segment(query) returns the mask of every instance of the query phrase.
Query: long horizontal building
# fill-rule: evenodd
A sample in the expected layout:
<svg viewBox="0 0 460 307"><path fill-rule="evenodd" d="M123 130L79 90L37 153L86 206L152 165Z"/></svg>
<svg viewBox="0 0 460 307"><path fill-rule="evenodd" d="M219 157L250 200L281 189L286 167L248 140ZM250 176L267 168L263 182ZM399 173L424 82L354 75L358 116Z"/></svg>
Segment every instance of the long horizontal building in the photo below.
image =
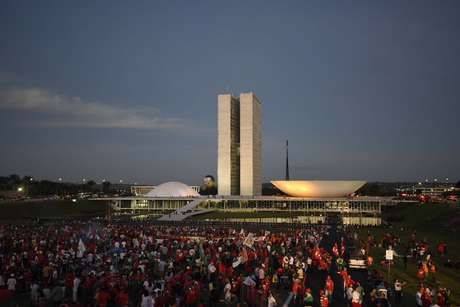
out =
<svg viewBox="0 0 460 307"><path fill-rule="evenodd" d="M165 221L181 221L196 215L205 214L210 212L233 213L241 213L239 218L228 218L218 219L223 221L272 222L325 223L329 217L340 216L344 224L357 225L380 225L382 207L397 204L391 198L375 197L340 196L336 197L300 197L278 196L240 196L236 195L220 196L201 196L192 188L179 182L168 182L157 187L143 196L108 198L102 199L109 202L114 216L122 216L158 218ZM347 182L343 181L338 182L336 189L332 189L332 181L304 181L300 182L291 181L288 186L286 182L277 182L277 185L286 190L291 189L295 194L302 195L314 194L323 195L327 191L332 195L338 191L342 193L348 193L364 183Z"/></svg>
<svg viewBox="0 0 460 307"><path fill-rule="evenodd" d="M251 197L241 196L201 196L193 195L193 189L184 190L182 185L178 191L168 190L167 194L163 194L162 189L156 189L157 194L141 196L109 198L102 199L109 202L114 216L146 217L177 221L181 221L188 218L192 218L193 215L204 214L211 212L236 213L242 213L240 218L219 219L224 221L275 222L325 223L328 217L340 215L344 224L361 225L380 225L382 207L397 204L391 198L373 197L334 197L330 198L314 197L302 197L264 196ZM254 213L270 213L262 217L253 217Z"/></svg>

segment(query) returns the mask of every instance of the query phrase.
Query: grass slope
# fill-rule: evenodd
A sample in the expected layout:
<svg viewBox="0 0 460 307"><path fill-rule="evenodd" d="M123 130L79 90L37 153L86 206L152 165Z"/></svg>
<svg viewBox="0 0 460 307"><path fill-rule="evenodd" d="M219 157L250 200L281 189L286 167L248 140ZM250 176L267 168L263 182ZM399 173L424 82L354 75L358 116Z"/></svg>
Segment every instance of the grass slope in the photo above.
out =
<svg viewBox="0 0 460 307"><path fill-rule="evenodd" d="M447 268L444 265L447 258L457 261L460 261L460 228L448 227L448 222L456 218L460 217L460 209L458 205L424 204L404 204L392 208L384 213L384 218L395 221L387 228L361 228L359 232L361 240L366 240L368 232L374 235L377 242L381 242L382 236L386 233L390 233L400 238L401 244L397 251L400 253L406 250L408 240L413 232L415 231L417 235L417 240L425 240L430 246L434 254L434 258L437 268L437 272L434 277L431 273L426 280L426 283L437 286L444 286L451 290L451 303L460 304L460 270ZM391 274L388 279L387 272L387 268L380 265L380 261L383 260L385 251L380 247L376 247L371 250L371 254L375 260L375 267L384 274L391 283L394 278L399 278L407 282L405 290L407 294L405 298L411 300L406 304L413 305L415 301L414 295L418 288L419 282L416 277L417 265L409 259L407 269L404 267L402 258L397 258L394 266L391 267ZM436 251L437 245L442 241L446 242L448 246L448 256L443 258L438 255Z"/></svg>
<svg viewBox="0 0 460 307"><path fill-rule="evenodd" d="M69 200L47 200L49 201L27 202L5 203L0 203L0 222L10 222L28 220L38 218L69 218L84 217L103 216L105 213L107 208L105 202L84 200L79 200L75 203Z"/></svg>

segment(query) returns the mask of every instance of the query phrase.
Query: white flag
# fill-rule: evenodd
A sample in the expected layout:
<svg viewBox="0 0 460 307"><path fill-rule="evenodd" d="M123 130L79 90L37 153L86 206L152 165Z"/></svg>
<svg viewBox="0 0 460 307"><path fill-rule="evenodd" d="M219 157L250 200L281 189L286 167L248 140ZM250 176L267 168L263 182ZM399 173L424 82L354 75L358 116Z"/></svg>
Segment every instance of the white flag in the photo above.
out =
<svg viewBox="0 0 460 307"><path fill-rule="evenodd" d="M251 249L254 243L255 239L252 233L249 233L247 237L245 239L243 243L244 245L250 247Z"/></svg>
<svg viewBox="0 0 460 307"><path fill-rule="evenodd" d="M77 256L78 258L82 258L84 253L86 250L86 248L82 240L83 239L79 239L78 247L78 251Z"/></svg>

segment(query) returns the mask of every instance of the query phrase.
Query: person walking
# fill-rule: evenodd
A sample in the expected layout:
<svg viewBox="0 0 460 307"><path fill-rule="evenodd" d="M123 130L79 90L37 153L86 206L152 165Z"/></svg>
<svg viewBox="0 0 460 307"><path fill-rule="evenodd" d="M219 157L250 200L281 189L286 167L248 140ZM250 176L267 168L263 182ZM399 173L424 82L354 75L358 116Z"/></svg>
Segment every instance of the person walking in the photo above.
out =
<svg viewBox="0 0 460 307"><path fill-rule="evenodd" d="M272 293L270 292L268 299L268 307L273 307L277 306L277 302Z"/></svg>
<svg viewBox="0 0 460 307"><path fill-rule="evenodd" d="M305 292L304 299L304 307L311 307L313 306L314 298L311 292L311 289L309 288L307 288Z"/></svg>
<svg viewBox="0 0 460 307"><path fill-rule="evenodd" d="M420 287L416 293L415 297L416 299L416 306L421 307L423 306L422 296L423 296L424 291L423 287Z"/></svg>
<svg viewBox="0 0 460 307"><path fill-rule="evenodd" d="M402 290L405 283L400 281L399 279L395 279L394 286L395 301L395 305L398 306L401 304L403 294Z"/></svg>
<svg viewBox="0 0 460 307"><path fill-rule="evenodd" d="M325 295L325 291L322 289L320 289L320 306L323 307L328 307L329 305L329 301L326 294Z"/></svg>
<svg viewBox="0 0 460 307"><path fill-rule="evenodd" d="M357 288L357 287L353 290L352 295L352 307L361 307L360 293L359 292Z"/></svg>

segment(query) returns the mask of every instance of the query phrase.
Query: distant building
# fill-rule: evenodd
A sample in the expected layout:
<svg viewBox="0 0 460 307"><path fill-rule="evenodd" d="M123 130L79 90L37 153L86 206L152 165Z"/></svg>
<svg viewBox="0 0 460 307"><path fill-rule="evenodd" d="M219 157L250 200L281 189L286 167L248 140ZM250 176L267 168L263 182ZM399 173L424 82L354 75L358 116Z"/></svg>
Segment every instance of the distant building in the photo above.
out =
<svg viewBox="0 0 460 307"><path fill-rule="evenodd" d="M133 185L135 186L131 186L131 193L136 196L144 196L146 195L157 187L158 186L148 185ZM200 190L200 186L190 186L188 187L197 192L201 191Z"/></svg>
<svg viewBox="0 0 460 307"><path fill-rule="evenodd" d="M420 183L411 186L403 187L396 189L400 195L405 196L423 195L428 196L440 196L446 193L451 192L456 190L454 185L445 183L433 184L424 184Z"/></svg>
<svg viewBox="0 0 460 307"><path fill-rule="evenodd" d="M239 98L233 96L229 94L218 95L218 195L235 195L254 196L261 195L262 186L261 181L261 104L257 97L252 93L241 93Z"/></svg>
<svg viewBox="0 0 460 307"><path fill-rule="evenodd" d="M149 192L155 188L155 186L145 185L133 185L135 186L131 186L131 193L136 196L141 196L145 195Z"/></svg>

